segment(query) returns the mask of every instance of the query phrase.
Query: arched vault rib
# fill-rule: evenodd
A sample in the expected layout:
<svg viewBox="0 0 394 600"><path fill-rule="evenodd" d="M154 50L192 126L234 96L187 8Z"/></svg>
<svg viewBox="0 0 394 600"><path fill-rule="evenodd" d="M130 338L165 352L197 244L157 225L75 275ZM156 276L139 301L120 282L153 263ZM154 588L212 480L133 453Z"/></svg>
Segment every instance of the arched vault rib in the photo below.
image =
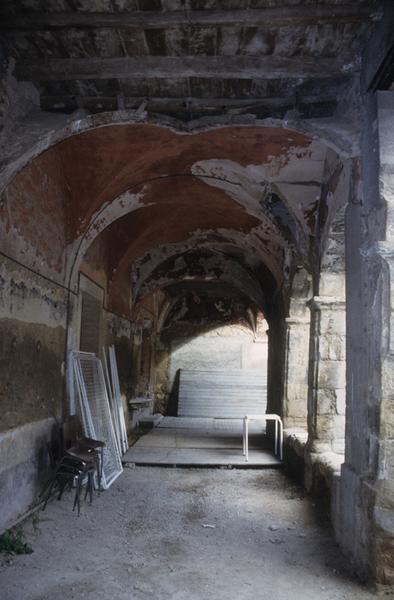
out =
<svg viewBox="0 0 394 600"><path fill-rule="evenodd" d="M307 260L309 238L315 234L317 205L316 188L319 184L327 147L305 135L279 126L240 125L224 126L191 132L179 132L168 127L143 123L101 126L66 139L39 156L17 177L19 185L8 186L5 206L14 210L5 210L0 239L1 250L42 269L47 276L53 276L75 288L80 259L96 236L121 216L132 211L133 219L142 226L138 232L131 223L130 236L142 246L132 259L134 260L159 243L175 243L193 238L191 243L203 243L205 231L210 243L217 241L245 247L249 254L256 254L275 275L278 285L288 275L292 255L297 254ZM57 248L62 264L52 266L48 245L37 243L37 237L45 238L34 222L35 215L42 210L50 189L61 190L63 194L51 194L51 198L59 198L52 214L64 216L66 226ZM146 224L140 214L157 218L161 228L177 230L177 223L185 217L189 224L173 239L152 240L155 227ZM189 195L195 199L187 207L182 196L187 178ZM192 220L190 212L200 205L204 205L207 212L203 218L202 212ZM48 171L44 155L56 158ZM64 268L64 237L66 241L67 269ZM30 244L32 249L28 256L20 250ZM58 232L52 226L53 237ZM119 260L125 253L118 252ZM27 192L29 203L24 201Z"/></svg>
<svg viewBox="0 0 394 600"><path fill-rule="evenodd" d="M176 211L188 210L192 211L201 210L192 233L201 239L204 223L208 231L228 230L227 224L232 223L233 235L241 245L246 242L254 251L258 251L265 255L279 253L279 263L283 263L286 247L305 256L306 252L305 243L297 244L303 236L299 225L284 206L280 216L287 215L286 223L267 208L272 199L263 201L253 197L244 182L235 182L210 176L180 175L156 178L126 191L105 206L95 215L85 233L69 245L68 255L75 258L69 265L69 277L72 286L76 284L79 267L84 255L97 236L116 221L123 219L132 212L143 212L161 204L167 205L169 210ZM201 207L193 207L193 200L200 205L205 202L206 217L202 218ZM239 232L250 235L250 240L240 240ZM231 211L239 216L235 219L229 219ZM149 229L149 223L147 219L147 230L140 233L140 239ZM152 246L145 251L153 250ZM259 190L261 196L261 184Z"/></svg>
<svg viewBox="0 0 394 600"><path fill-rule="evenodd" d="M205 248L209 249L216 248L227 248L233 246L238 246L239 250L246 256L245 262L252 261L266 266L272 274L277 288L281 286L283 279L282 265L273 260L273 257L267 254L266 249L259 241L254 234L247 235L247 243L242 246L242 242L246 240L246 236L238 231L226 230L209 233L205 231L192 236L182 241L181 244L185 250L192 248ZM121 258L110 282L108 291L110 296L114 290L116 290L119 283L125 277L125 273L130 273L130 267L135 261L135 248L131 245ZM165 246L166 256L177 254L180 249L167 244ZM144 256L146 261L148 251Z"/></svg>

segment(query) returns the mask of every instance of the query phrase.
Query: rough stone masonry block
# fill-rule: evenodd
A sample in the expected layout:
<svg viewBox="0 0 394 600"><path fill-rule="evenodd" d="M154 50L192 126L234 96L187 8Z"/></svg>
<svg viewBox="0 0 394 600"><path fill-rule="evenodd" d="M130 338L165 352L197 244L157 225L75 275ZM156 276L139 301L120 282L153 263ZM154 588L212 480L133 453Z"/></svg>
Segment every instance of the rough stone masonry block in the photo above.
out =
<svg viewBox="0 0 394 600"><path fill-rule="evenodd" d="M318 388L337 389L346 388L346 363L343 361L326 361L322 360L319 364L318 383Z"/></svg>
<svg viewBox="0 0 394 600"><path fill-rule="evenodd" d="M383 441L380 441L379 448L380 463L379 470L379 478L381 485L385 488L394 488L394 439L387 439ZM394 511L394 496L392 502L392 507Z"/></svg>
<svg viewBox="0 0 394 600"><path fill-rule="evenodd" d="M394 183L393 164L388 167L382 167L381 170L379 179L380 185L380 189L382 197L386 200L389 205L394 203Z"/></svg>
<svg viewBox="0 0 394 600"><path fill-rule="evenodd" d="M337 454L339 454L344 455L345 451L345 440L343 436L342 438L334 439L332 442L332 450Z"/></svg>
<svg viewBox="0 0 394 600"><path fill-rule="evenodd" d="M387 197L387 193L382 195L386 203L387 207L386 211L387 217L387 239L392 241L394 238L394 196Z"/></svg>
<svg viewBox="0 0 394 600"><path fill-rule="evenodd" d="M346 357L346 346L345 337L337 334L326 334L328 335L321 336L319 340L319 351L320 359L325 360L343 361Z"/></svg>
<svg viewBox="0 0 394 600"><path fill-rule="evenodd" d="M289 344L290 348L298 348L299 350L303 350L307 349L309 338L309 325L308 327L296 325L291 325L289 328Z"/></svg>
<svg viewBox="0 0 394 600"><path fill-rule="evenodd" d="M333 421L333 428L334 436L335 440L343 440L344 442L345 432L345 416L343 415L335 415Z"/></svg>
<svg viewBox="0 0 394 600"><path fill-rule="evenodd" d="M307 417L307 399L308 391L307 386L303 385L289 385L286 392L285 403L285 414L288 416L303 417Z"/></svg>
<svg viewBox="0 0 394 600"><path fill-rule="evenodd" d="M343 389L337 389L335 390L336 402L336 411L337 415L345 416L346 412L346 389L342 388Z"/></svg>
<svg viewBox="0 0 394 600"><path fill-rule="evenodd" d="M333 415L317 415L315 421L315 434L316 440L329 442L331 443L334 438L333 426L334 420Z"/></svg>
<svg viewBox="0 0 394 600"><path fill-rule="evenodd" d="M289 367L296 367L294 368L304 367L308 364L309 354L309 347L305 344L305 340L301 339L300 341L296 343L292 342L288 350L289 360L288 358Z"/></svg>
<svg viewBox="0 0 394 600"><path fill-rule="evenodd" d="M384 584L394 585L394 521L393 510L377 506L374 510L375 531L376 541L376 555L375 559L377 580Z"/></svg>
<svg viewBox="0 0 394 600"><path fill-rule="evenodd" d="M329 296L341 298L345 298L345 277L343 273L340 277L337 273L330 273L324 272L321 277L320 282L320 288L319 292L321 296Z"/></svg>
<svg viewBox="0 0 394 600"><path fill-rule="evenodd" d="M297 383L293 383L287 385L287 397L293 402L298 405L307 405L308 387L306 382Z"/></svg>
<svg viewBox="0 0 394 600"><path fill-rule="evenodd" d="M307 360L303 363L299 364L289 363L287 369L287 385L290 386L294 384L300 385L301 384L308 385L308 373L307 368L308 362Z"/></svg>
<svg viewBox="0 0 394 600"><path fill-rule="evenodd" d="M321 388L317 390L317 413L320 415L332 415L336 413L336 395L335 390L329 389Z"/></svg>
<svg viewBox="0 0 394 600"><path fill-rule="evenodd" d="M336 334L344 336L346 333L346 322L345 311L341 310L336 311L330 310L322 310L320 316L320 327L319 327L321 335L328 334Z"/></svg>
<svg viewBox="0 0 394 600"><path fill-rule="evenodd" d="M385 398L381 405L381 424L380 431L381 435L385 438L394 439L394 403L392 399Z"/></svg>

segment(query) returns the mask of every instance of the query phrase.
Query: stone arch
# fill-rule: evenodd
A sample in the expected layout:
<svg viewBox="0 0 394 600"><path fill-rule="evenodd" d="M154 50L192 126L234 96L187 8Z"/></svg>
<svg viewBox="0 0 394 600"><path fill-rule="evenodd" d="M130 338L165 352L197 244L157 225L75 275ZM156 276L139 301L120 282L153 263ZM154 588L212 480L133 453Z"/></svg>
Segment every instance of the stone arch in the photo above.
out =
<svg viewBox="0 0 394 600"><path fill-rule="evenodd" d="M143 199L148 185L159 185L165 181L167 183L174 179L178 180L183 179L190 181L191 179L202 180L209 185L225 184L227 190L233 190L231 196L234 202L244 207L247 212L260 220L266 234L270 235L271 240L276 239L278 244L284 247L290 242L293 248L296 248L296 239L289 240L281 230L281 223L276 223L274 215L260 211L256 208L252 209L244 202L237 193L239 189L239 183L232 181L227 181L213 175L207 176L200 176L179 173L163 177L155 178L145 182L139 183L118 196L111 202L104 205L92 218L82 235L76 240L69 244L67 252L69 257L67 269L67 279L69 287L74 288L77 282L79 268L84 255L97 237L111 224L132 212L143 209L148 203ZM297 222L288 212L288 226L294 230L298 228ZM261 255L267 254L265 248L260 244ZM273 269L279 278L280 276L280 269ZM166 252L173 253L169 247Z"/></svg>
<svg viewBox="0 0 394 600"><path fill-rule="evenodd" d="M209 222L205 228L209 234L205 245L240 246L248 260L255 259L268 268L276 280L276 292L288 287L294 262L309 264L315 257L309 243L326 224L319 214L321 199L316 196L323 182L328 194L336 192L337 175L344 157L331 150L327 159L327 147L311 135L289 128L289 122L221 123L211 128L206 123L192 129L143 121L112 120L108 117L104 121L89 119L62 133L53 133L46 139L47 151L42 153L12 181L7 190L29 170L28 179L35 167L40 177L39 161L52 160L58 178L54 177L53 189L63 191L61 218L66 222L65 244L60 254L59 281L75 293L80 264L89 249L107 232L118 233L121 220L129 226L144 211L151 211L167 185L182 181L215 195L215 205L222 201L221 210L211 228ZM149 249L148 239L137 254L128 244L121 247L108 277L108 289L111 295L113 288L130 289L129 269L131 264ZM162 240L168 245L179 243L201 245L205 234L204 226L190 235L186 228L180 239ZM277 310L277 322L272 331L280 332L286 312L284 302L272 293L271 311ZM281 398L279 378L271 396ZM219 220L227 219L231 210L234 218L221 227ZM27 153L14 169L22 168ZM122 307L118 312L125 314L130 307ZM98 147L106 155L94 153ZM65 209L71 206L73 210L71 216ZM295 179L295 172L305 179ZM156 223L155 235L161 225ZM36 264L44 262L37 256ZM245 225L239 225L244 217ZM272 363L278 362L279 354Z"/></svg>
<svg viewBox="0 0 394 600"><path fill-rule="evenodd" d="M67 286L74 261L73 255L84 237L83 245L108 222L132 208L138 207L143 186L159 180L164 186L166 177L188 176L209 185L213 194L225 193L236 202L242 203L247 213L260 219L266 219L265 227L274 222L281 225L270 231L271 244L289 245L306 255L306 236L302 229L310 225L300 225L300 216L292 212L290 204L286 202L287 194L278 188L283 184L275 181L275 173L286 167L286 160L276 160L274 155L289 150L293 156L304 156L307 162L310 151L311 138L281 127L277 124L226 126L179 133L168 127L137 122L132 125L97 124L93 119L84 124L91 129L82 133L83 127L78 127L78 135L72 135L73 129L67 132L71 137L57 143L41 154L13 180L3 198L5 218L13 202L12 193L24 194L23 183L35 182L40 176L40 168L48 175L48 164L38 164L37 161L53 161L54 176L48 180L53 189L52 197L63 196L60 205L50 213L56 220L56 209L59 214L59 220L67 223L64 237L66 247L59 248L58 264L48 269L48 274L59 276ZM93 147L87 143L106 148L106 141L112 144L118 135L123 135L123 140L126 145L133 139L133 150L138 166L132 178L129 172L131 166L119 150L114 160L103 174L105 162L95 165L91 156ZM165 135L165 152L147 166L146 156L140 156L138 143L145 144L147 139L146 126L149 132L145 154L157 145L157 136ZM204 160L195 161L193 157L193 144L198 143L199 153L203 139L207 143ZM265 171L257 163L265 161L272 172L268 191L264 181ZM178 161L181 155L186 158L185 167L175 171L169 160ZM227 135L238 137L239 143L230 147L225 141ZM45 249L41 248L34 263L43 265ZM4 228L5 247L9 238L9 221ZM87 170L81 170L78 164L90 159ZM42 190L33 188L33 197L29 198L30 204L35 201L34 194L40 194ZM230 176L224 177L214 171L227 169ZM73 159L73 170L67 170L67 158ZM177 148L182 141L187 152ZM290 150L301 144L298 153ZM234 169L237 160L244 164ZM139 131L140 142L134 140ZM101 140L104 144L95 144L95 140ZM140 190L134 188L139 181ZM18 231L17 235L21 238L23 232ZM275 195L277 204L271 202ZM213 173L209 171L215 162ZM10 238L10 246L16 241ZM96 168L98 177L93 177ZM212 160L215 155L222 158ZM58 241L61 237L54 232ZM75 160L80 154L82 160ZM89 182L84 181L89 174ZM85 188L79 184L85 182ZM215 147L211 152L212 142Z"/></svg>

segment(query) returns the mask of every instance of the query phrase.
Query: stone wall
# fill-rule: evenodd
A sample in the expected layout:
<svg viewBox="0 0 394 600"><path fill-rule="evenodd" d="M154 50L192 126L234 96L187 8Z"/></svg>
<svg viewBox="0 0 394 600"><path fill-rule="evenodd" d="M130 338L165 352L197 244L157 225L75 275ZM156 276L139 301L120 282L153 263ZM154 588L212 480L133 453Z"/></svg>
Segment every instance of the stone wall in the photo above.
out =
<svg viewBox="0 0 394 600"><path fill-rule="evenodd" d="M49 418L32 422L0 433L0 452L2 459L0 465L0 534L10 527L30 509L36 505L38 496L46 482L49 472L49 461L47 449L48 444L58 439L58 428L53 418Z"/></svg>
<svg viewBox="0 0 394 600"><path fill-rule="evenodd" d="M2 456L0 475L1 483L0 504L8 509L1 512L0 529L4 529L32 507L48 474L49 463L48 442L59 436L59 429L69 411L65 382L67 345L77 348L79 297L64 284L66 256L64 193L50 177L56 165L46 164L48 172L41 180L29 180L28 171L4 193L1 208L1 224L6 235L2 237L0 267L0 452ZM105 345L115 344L122 395L126 412L130 381L131 325L128 319L107 310L103 306L100 338ZM107 273L100 270L100 257L96 256L97 269L92 260L84 265L87 272L101 285L107 283ZM73 329L75 334L70 337L66 334ZM105 257L102 251L101 264Z"/></svg>
<svg viewBox="0 0 394 600"><path fill-rule="evenodd" d="M62 414L65 338L65 332L67 316L67 290L34 273L11 260L2 258L0 265L0 313L1 341L0 378L1 386L0 397L1 403L0 430L6 430L31 421L50 417L60 419Z"/></svg>
<svg viewBox="0 0 394 600"><path fill-rule="evenodd" d="M56 437L56 430L65 414L64 389L67 307L67 291L62 287L8 259L2 257L0 265L0 453L2 457L0 471L0 504L2 508L0 519L0 530L4 529L32 506L48 474L48 454L46 444L52 437Z"/></svg>
<svg viewBox="0 0 394 600"><path fill-rule="evenodd" d="M169 364L169 385L172 389L175 377L179 369L202 370L257 369L264 373L267 369L267 338L264 334L255 340L251 331L243 327L235 325L231 325L216 328L197 337L184 337L171 340L171 348Z"/></svg>

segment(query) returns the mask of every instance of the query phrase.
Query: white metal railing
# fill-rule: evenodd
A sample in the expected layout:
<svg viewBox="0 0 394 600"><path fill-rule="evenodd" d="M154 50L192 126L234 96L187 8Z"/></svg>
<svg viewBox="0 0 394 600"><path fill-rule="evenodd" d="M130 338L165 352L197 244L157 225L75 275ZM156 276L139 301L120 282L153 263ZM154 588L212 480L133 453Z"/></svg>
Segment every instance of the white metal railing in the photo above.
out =
<svg viewBox="0 0 394 600"><path fill-rule="evenodd" d="M279 415L273 414L263 414L259 415L245 415L243 419L243 454L247 463L249 459L249 421L254 420L264 420L266 421L271 420L275 421L275 456L279 453L279 457L282 462L283 458L283 424L281 419Z"/></svg>

